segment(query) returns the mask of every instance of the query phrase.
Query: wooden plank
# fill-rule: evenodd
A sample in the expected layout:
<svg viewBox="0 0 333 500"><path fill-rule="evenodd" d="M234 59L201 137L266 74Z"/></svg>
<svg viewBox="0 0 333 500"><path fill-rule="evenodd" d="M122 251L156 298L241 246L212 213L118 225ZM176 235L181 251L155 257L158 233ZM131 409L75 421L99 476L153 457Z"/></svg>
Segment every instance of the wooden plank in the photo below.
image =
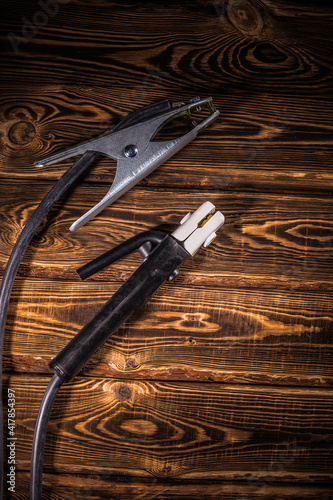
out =
<svg viewBox="0 0 333 500"><path fill-rule="evenodd" d="M76 268L119 243L143 230L161 226L165 228L177 224L188 211L196 209L203 201L210 200L225 214L226 222L212 246L206 250L201 250L195 258L188 261L183 267L183 273L191 283L223 284L226 278L229 286L235 286L239 279L255 280L255 287L263 286L295 288L299 287L330 288L332 280L332 198L265 194L205 192L178 190L158 190L135 188L131 190L92 221L75 233L69 233L68 228L73 221L98 202L106 192L105 186L80 184L53 210L49 225L46 221L30 246L24 258L22 271L29 276L74 278ZM33 183L0 180L0 189L3 194L2 198L0 228L3 238L0 257L1 265L3 269L19 233L37 204L54 184L46 182ZM130 256L127 260L120 261L98 276L102 279L115 279L114 271L122 279L137 267L140 260L137 256Z"/></svg>
<svg viewBox="0 0 333 500"><path fill-rule="evenodd" d="M196 95L212 95L222 117L190 145L77 234L68 233L70 223L101 198L114 175L108 160L101 160L81 184L59 203L30 245L14 289L7 326L5 368L26 373L9 376L9 385L17 390L17 457L19 498L27 498L32 432L39 403L48 380L47 362L139 264L139 257L131 256L84 284L79 282L74 268L143 229L177 223L183 214L210 198L228 218L214 245L187 264L177 282L166 285L142 311L137 313L93 360L82 377L62 388L52 413L46 452L46 497L52 498L217 498L225 500L303 498L333 498L326 484L332 480L332 397L326 387L332 380L330 336L332 313L329 291L332 287L332 200L326 196L332 191L330 98L332 85L331 35L332 11L327 1L289 2L285 0L212 0L147 2L98 0L92 4L83 0L59 3L59 12L49 14L15 51L9 32L21 35L26 20L41 21L42 2L5 2L0 25L2 76L0 87L0 193L0 273L20 231L36 205L70 163L38 171L38 182L32 161L98 134L131 110L161 99L186 100Z"/></svg>
<svg viewBox="0 0 333 500"><path fill-rule="evenodd" d="M167 478L191 479L198 478L207 479L214 478L251 481L324 482L331 481L333 476L331 451L332 429L331 423L333 406L331 391L309 388L305 391L301 389L197 383L182 383L78 378L62 387L56 399L49 424L45 452L45 472L100 473ZM29 469L32 435L35 419L42 396L50 377L23 375L9 377L8 386L15 391L16 405L16 434L21 437L16 443L16 464L18 469Z"/></svg>
<svg viewBox="0 0 333 500"><path fill-rule="evenodd" d="M103 500L186 500L190 499L203 500L292 500L296 499L303 500L331 500L333 495L331 486L289 484L273 484L269 482L258 484L258 482L251 483L212 481L171 481L146 478L117 477L99 476L86 476L45 473L43 489L45 495L53 500L68 500L79 499L94 500L98 499ZM15 496L19 500L29 500L29 476L27 472L19 471L16 478L17 489L21 492Z"/></svg>
<svg viewBox="0 0 333 500"><path fill-rule="evenodd" d="M320 386L330 385L333 381L331 332L333 328L332 305L332 295L315 292L207 288L179 285L175 282L164 286L145 307L133 315L119 331L93 358L83 373L91 376L200 381ZM5 369L9 371L49 372L48 363L90 319L117 289L120 283L46 281L42 280L17 280L13 291L7 324L7 332L4 355Z"/></svg>
<svg viewBox="0 0 333 500"><path fill-rule="evenodd" d="M258 92L248 95L238 91L231 90L226 93L214 92L214 103L221 112L221 117L192 143L143 181L145 185L155 187L176 187L215 190L236 189L280 191L323 192L333 191L331 110L327 104L327 98L318 96L287 96L279 97L273 94ZM60 164L36 170L33 161L66 149L78 143L86 141L112 127L130 112L145 104L167 97L173 101L186 100L194 96L188 92L157 89L142 101L129 100L121 86L94 89L83 87L39 86L28 89L6 88L0 98L0 144L1 178L57 179L73 160ZM115 172L115 163L106 158L98 161L87 177L88 181L111 183Z"/></svg>
<svg viewBox="0 0 333 500"><path fill-rule="evenodd" d="M193 7L193 1L157 3L152 10L149 2L136 3L131 0L116 2L99 1L97 6L78 0L60 6L56 16L45 15L36 3L17 2L14 7L8 2L2 19L1 38L2 77L9 83L21 81L28 83L64 83L105 86L105 82L122 84L130 91L147 77L147 71L164 75L165 84L177 88L190 88L197 93L207 88L208 81L211 89L234 87L251 92L259 87L269 92L273 91L286 94L294 93L330 92L331 80L331 54L330 45L332 26L331 10L326 2L287 6L285 1L248 1L234 2L198 1Z"/></svg>

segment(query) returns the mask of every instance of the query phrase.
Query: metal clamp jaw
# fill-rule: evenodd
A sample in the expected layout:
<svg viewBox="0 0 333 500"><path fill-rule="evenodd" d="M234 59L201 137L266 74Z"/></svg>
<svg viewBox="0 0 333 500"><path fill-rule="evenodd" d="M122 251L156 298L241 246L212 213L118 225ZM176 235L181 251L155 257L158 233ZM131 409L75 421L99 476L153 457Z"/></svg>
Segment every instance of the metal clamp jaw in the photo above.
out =
<svg viewBox="0 0 333 500"><path fill-rule="evenodd" d="M122 120L109 134L82 144L34 163L37 168L52 164L77 155L83 155L91 151L96 152L93 160L100 154L108 156L117 161L117 170L111 187L102 200L71 225L70 230L74 231L82 226L163 163L194 139L197 135L201 131L216 119L220 113L215 108L211 97L203 99L197 98L191 100L188 104L180 103L171 104L167 100L139 109ZM194 128L189 132L178 138L161 142L153 142L153 139L159 130L168 122L183 115L190 116L193 111L200 111L205 107L212 113L200 123L194 123Z"/></svg>

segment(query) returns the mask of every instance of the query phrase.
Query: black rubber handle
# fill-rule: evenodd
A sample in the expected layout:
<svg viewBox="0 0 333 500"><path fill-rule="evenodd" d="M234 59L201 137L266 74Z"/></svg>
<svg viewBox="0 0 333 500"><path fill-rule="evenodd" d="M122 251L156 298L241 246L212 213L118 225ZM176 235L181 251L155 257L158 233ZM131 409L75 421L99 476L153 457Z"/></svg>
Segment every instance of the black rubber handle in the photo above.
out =
<svg viewBox="0 0 333 500"><path fill-rule="evenodd" d="M79 372L93 355L105 342L128 318L134 310L142 306L168 278L189 255L172 237L167 234L159 245L150 253L148 257L134 273L106 303L93 318L50 363L51 369L64 381L68 381Z"/></svg>
<svg viewBox="0 0 333 500"><path fill-rule="evenodd" d="M166 112L171 109L170 103L167 99L159 102L148 105L137 110L133 112L127 116L116 125L111 131L114 132L121 130L130 126L133 126L144 121Z"/></svg>

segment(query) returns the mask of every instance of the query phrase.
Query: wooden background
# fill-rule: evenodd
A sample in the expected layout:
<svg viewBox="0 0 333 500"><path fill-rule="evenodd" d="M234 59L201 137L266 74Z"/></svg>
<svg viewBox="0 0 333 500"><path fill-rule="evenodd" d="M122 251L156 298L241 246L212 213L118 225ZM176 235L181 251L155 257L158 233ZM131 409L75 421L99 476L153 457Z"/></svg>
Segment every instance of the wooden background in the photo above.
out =
<svg viewBox="0 0 333 500"><path fill-rule="evenodd" d="M44 499L212 499L235 500L332 499L332 290L332 64L332 9L329 2L273 0L98 1L76 0L47 4L48 15L37 1L10 0L2 3L1 34L0 181L1 185L0 264L2 272L20 231L35 208L71 162L36 170L32 162L104 132L136 108L167 98L176 101L212 95L221 117L183 150L75 234L67 231L72 222L102 198L112 181L115 166L105 157L57 204L29 246L15 282L7 324L4 359L5 385L17 391L16 499L28 499L29 465L33 430L40 401L51 376L48 364L140 263L140 256L132 255L82 283L74 270L80 265L144 229L177 223L183 215L209 199L225 214L226 222L214 243L185 265L177 281L165 285L144 308L136 313L94 357L77 379L61 388L51 415L45 452Z"/></svg>

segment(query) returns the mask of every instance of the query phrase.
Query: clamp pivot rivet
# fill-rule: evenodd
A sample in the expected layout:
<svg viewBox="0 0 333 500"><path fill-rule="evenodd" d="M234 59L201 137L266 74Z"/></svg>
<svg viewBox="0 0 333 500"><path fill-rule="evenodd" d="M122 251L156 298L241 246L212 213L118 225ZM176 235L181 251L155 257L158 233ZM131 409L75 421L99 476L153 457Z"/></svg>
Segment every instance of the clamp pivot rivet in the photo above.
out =
<svg viewBox="0 0 333 500"><path fill-rule="evenodd" d="M130 144L132 145L127 145L124 150L124 155L129 158L135 157L137 155L138 151L138 149L136 145L134 145Z"/></svg>

